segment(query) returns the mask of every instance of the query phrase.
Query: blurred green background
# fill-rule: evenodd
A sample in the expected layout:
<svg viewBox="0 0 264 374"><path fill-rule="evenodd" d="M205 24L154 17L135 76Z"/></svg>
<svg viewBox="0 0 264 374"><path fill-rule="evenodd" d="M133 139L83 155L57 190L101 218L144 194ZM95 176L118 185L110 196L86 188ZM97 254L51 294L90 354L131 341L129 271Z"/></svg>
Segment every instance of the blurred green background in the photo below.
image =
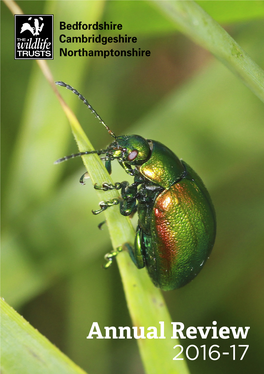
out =
<svg viewBox="0 0 264 374"><path fill-rule="evenodd" d="M210 326L214 320L221 326L251 326L247 340L181 341L183 345L219 344L223 352L233 344L249 344L250 348L243 361L226 356L217 361L199 359L187 362L192 374L263 372L264 258L264 192L264 110L263 103L230 72L207 52L179 33L154 5L148 2L125 2L19 1L24 14L54 14L55 58L48 63L55 80L62 80L78 89L89 101L116 134L136 134L161 141L192 166L202 178L211 194L217 213L218 230L216 243L210 259L199 276L184 288L164 294L173 321L181 321L187 326ZM96 227L104 218L92 216L91 210L97 208L98 200L90 182L84 188L77 182L84 169L80 158L57 166L53 164L56 159L77 150L66 119L57 99L34 61L14 60L14 20L8 9L2 4L2 122L2 296L34 326L79 365L90 373L144 373L135 340L85 340L93 321L97 321L100 326L132 326L116 264L107 271L102 270L103 255L111 249L107 226L101 232ZM59 20L72 23L78 20L85 22L110 21L123 24L123 33L139 38L137 47L151 50L151 58L95 58L59 57ZM199 2L235 39L260 66L264 69L264 2ZM111 141L106 131L73 94L61 89L61 94L76 114L96 149L103 148ZM127 176L116 166L112 175L116 181L126 180ZM176 355L172 343L171 358Z"/></svg>

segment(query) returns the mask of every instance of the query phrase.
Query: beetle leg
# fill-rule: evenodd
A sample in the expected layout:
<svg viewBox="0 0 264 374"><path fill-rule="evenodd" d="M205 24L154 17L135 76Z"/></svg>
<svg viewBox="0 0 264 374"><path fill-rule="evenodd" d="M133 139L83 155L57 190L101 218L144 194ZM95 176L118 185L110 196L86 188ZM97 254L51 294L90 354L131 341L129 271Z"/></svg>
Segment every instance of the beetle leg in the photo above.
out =
<svg viewBox="0 0 264 374"><path fill-rule="evenodd" d="M126 173L130 175L130 176L134 176L134 171L129 163L119 160L119 164L122 166Z"/></svg>
<svg viewBox="0 0 264 374"><path fill-rule="evenodd" d="M100 209L94 211L93 209L92 212L95 215L99 214L105 210L109 207L116 205L117 205L121 202L117 199L112 199L114 200L104 201L103 201L99 203Z"/></svg>
<svg viewBox="0 0 264 374"><path fill-rule="evenodd" d="M130 201L122 201L121 199L120 206L120 213L124 216L129 216L134 214L137 210L136 199L134 199Z"/></svg>
<svg viewBox="0 0 264 374"><path fill-rule="evenodd" d="M89 179L90 177L88 173L89 172L86 172L80 177L79 182L80 184L85 185L84 179Z"/></svg>
<svg viewBox="0 0 264 374"><path fill-rule="evenodd" d="M130 186L128 182L121 182L122 186L121 194L124 199L134 198L137 192L138 183L132 183Z"/></svg>
<svg viewBox="0 0 264 374"><path fill-rule="evenodd" d="M144 257L142 253L141 243L142 235L141 229L138 227L135 240L135 247L133 247L130 243L126 243L121 246L117 247L114 251L113 249L110 253L107 253L104 257L107 262L104 266L106 269L112 265L113 259L115 257L123 250L127 249L129 253L131 258L138 269L144 268L145 264Z"/></svg>
<svg viewBox="0 0 264 374"><path fill-rule="evenodd" d="M132 260L138 269L144 268L145 266L145 262L142 245L143 242L142 237L142 230L138 226L136 233L135 241L134 243L134 247L130 244L129 243L125 243L123 247L125 247L128 251Z"/></svg>
<svg viewBox="0 0 264 374"><path fill-rule="evenodd" d="M132 219L137 211L138 210L138 206L137 204L129 215L129 219L130 217ZM121 204L120 205L121 207Z"/></svg>
<svg viewBox="0 0 264 374"><path fill-rule="evenodd" d="M119 247L118 247L114 250L113 250L109 253L107 253L104 257L107 262L103 267L106 269L110 267L112 264L114 256L115 258L123 249L123 247L121 246Z"/></svg>
<svg viewBox="0 0 264 374"><path fill-rule="evenodd" d="M137 201L136 197L138 184L136 183L129 185L128 182L123 182L122 187L121 193L122 199L120 203L120 213L125 216L128 216L135 213L137 209Z"/></svg>
<svg viewBox="0 0 264 374"><path fill-rule="evenodd" d="M105 162L105 167L110 175L111 175L112 170L111 163L111 159L107 159L106 157Z"/></svg>
<svg viewBox="0 0 264 374"><path fill-rule="evenodd" d="M98 229L101 230L102 230L102 227L105 223L106 225L106 220L102 222L98 225Z"/></svg>
<svg viewBox="0 0 264 374"><path fill-rule="evenodd" d="M105 183L107 182L104 183L100 186L96 184L94 184L94 189L99 190L101 190L106 191L115 189L118 190L122 188L122 183L115 183L114 185L109 183Z"/></svg>

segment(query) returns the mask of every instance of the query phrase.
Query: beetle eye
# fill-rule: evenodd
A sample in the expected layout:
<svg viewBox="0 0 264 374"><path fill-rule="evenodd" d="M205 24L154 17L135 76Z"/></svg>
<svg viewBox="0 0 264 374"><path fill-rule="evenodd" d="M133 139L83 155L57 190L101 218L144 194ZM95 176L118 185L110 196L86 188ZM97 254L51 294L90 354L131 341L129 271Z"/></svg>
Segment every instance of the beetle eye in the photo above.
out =
<svg viewBox="0 0 264 374"><path fill-rule="evenodd" d="M138 153L138 151L136 150L132 150L134 151L130 152L127 159L129 160L127 161L132 161L137 157Z"/></svg>

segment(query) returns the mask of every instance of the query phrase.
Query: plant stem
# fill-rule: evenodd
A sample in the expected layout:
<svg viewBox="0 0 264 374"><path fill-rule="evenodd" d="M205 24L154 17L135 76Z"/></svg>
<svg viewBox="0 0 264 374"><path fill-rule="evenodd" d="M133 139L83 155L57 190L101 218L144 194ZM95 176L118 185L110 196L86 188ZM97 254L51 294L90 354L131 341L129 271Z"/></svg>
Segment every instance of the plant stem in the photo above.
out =
<svg viewBox="0 0 264 374"><path fill-rule="evenodd" d="M209 51L242 80L245 85L249 88L264 102L264 72L247 54L229 34L209 15L198 5L193 0L183 1L170 1L162 0L158 2L153 2L157 6L167 15L167 17L174 21L180 31L185 34L198 44Z"/></svg>

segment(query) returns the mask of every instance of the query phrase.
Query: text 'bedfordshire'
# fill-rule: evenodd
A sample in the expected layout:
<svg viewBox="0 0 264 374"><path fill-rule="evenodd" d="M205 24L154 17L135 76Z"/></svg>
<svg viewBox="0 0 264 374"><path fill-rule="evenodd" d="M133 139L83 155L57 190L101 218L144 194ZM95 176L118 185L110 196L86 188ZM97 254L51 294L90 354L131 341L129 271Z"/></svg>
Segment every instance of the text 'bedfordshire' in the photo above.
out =
<svg viewBox="0 0 264 374"><path fill-rule="evenodd" d="M122 33L116 34L116 32L123 30L123 25L111 22L107 22L99 23L98 21L94 23L84 23L81 21L77 21L74 23L68 23L61 21L59 25L62 32L59 36L59 42L64 45L59 50L60 57L101 57L105 58L112 57L151 57L151 51L136 46L138 39L137 37ZM89 46L94 44L100 45L101 49L87 49L87 45ZM123 45L133 45L133 47L129 49L119 49ZM94 31L103 31L104 33L90 33ZM114 30L115 34L109 35L107 37L108 32L113 32ZM76 31L76 35L73 35L72 31Z"/></svg>

